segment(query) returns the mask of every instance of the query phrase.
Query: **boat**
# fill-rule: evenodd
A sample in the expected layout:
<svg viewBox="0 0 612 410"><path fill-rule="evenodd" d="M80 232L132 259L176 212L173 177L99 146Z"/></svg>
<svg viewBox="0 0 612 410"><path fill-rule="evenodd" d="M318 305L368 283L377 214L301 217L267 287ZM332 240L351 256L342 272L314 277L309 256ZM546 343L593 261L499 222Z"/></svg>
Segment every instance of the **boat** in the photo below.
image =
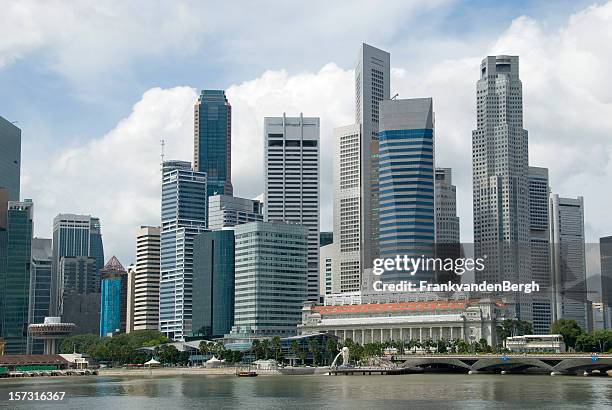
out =
<svg viewBox="0 0 612 410"><path fill-rule="evenodd" d="M254 377L258 376L257 372L253 371L240 371L235 374L239 377Z"/></svg>

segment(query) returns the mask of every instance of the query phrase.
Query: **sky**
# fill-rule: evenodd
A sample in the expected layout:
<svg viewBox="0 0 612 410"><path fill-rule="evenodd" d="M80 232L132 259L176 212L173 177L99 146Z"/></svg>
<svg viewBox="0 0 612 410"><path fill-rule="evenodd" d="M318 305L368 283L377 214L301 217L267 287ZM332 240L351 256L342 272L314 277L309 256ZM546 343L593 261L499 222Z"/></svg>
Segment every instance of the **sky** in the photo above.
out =
<svg viewBox="0 0 612 410"><path fill-rule="evenodd" d="M193 160L193 107L200 89L225 89L233 110L233 183L236 196L254 198L263 194L263 117L300 114L321 118L321 230L332 230L331 145L332 128L354 123L354 63L362 41L390 52L392 69L391 94L399 93L399 98L433 97L436 120L436 166L453 167L463 242L472 241L471 132L475 125L475 90L481 60L488 55L502 54L519 55L524 97L524 126L529 132L531 165L549 167L553 192L569 197L584 196L587 243L612 233L608 207L612 200L612 3L579 1L465 1L447 0L307 2L287 1L230 2L182 1L0 1L0 115L22 128L22 198L34 199L36 237L51 237L53 217L59 213L80 213L100 216L107 259L115 253L125 266L134 261L136 229L142 225L160 224L160 140L165 140L165 158Z"/></svg>

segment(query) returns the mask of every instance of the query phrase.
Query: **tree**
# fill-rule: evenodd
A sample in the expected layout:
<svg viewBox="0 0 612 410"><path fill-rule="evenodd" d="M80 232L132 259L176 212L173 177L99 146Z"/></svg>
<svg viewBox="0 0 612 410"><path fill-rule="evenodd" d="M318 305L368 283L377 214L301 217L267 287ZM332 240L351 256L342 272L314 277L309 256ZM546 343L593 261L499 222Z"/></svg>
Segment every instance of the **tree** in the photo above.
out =
<svg viewBox="0 0 612 410"><path fill-rule="evenodd" d="M498 337L502 340L504 340L508 337L519 336L528 334L532 334L532 324L526 321L511 319L507 319L502 321L500 325L497 326Z"/></svg>
<svg viewBox="0 0 612 410"><path fill-rule="evenodd" d="M269 339L263 339L261 342L261 347L264 359L270 359L271 343Z"/></svg>
<svg viewBox="0 0 612 410"><path fill-rule="evenodd" d="M329 339L328 337L326 344L326 348L328 360L328 363L330 366L335 357L338 353L338 344L336 339L332 337L330 337Z"/></svg>
<svg viewBox="0 0 612 410"><path fill-rule="evenodd" d="M579 326L575 320L561 319L553 323L551 327L551 334L558 334L562 335L565 345L569 348L573 348L576 346L576 342L579 335L583 333L582 329Z"/></svg>
<svg viewBox="0 0 612 410"><path fill-rule="evenodd" d="M297 341L296 340L292 340L290 346L291 351L295 356L299 358L301 349Z"/></svg>
<svg viewBox="0 0 612 410"><path fill-rule="evenodd" d="M311 338L309 341L309 351L312 355L313 361L313 365L317 365L319 361L320 349L318 340Z"/></svg>
<svg viewBox="0 0 612 410"><path fill-rule="evenodd" d="M254 354L256 360L258 360L263 356L263 352L262 348L261 341L257 339L254 339L251 346L251 350Z"/></svg>
<svg viewBox="0 0 612 410"><path fill-rule="evenodd" d="M274 352L275 359L277 362L282 359L281 339L277 336L276 336L272 338L272 348Z"/></svg>

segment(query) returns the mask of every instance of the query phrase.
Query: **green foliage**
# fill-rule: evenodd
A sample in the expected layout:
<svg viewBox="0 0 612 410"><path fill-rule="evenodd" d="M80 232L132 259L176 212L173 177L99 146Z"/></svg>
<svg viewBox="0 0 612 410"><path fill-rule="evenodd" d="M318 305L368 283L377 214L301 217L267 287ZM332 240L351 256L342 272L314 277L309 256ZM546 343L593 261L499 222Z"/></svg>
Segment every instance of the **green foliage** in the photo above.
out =
<svg viewBox="0 0 612 410"><path fill-rule="evenodd" d="M551 329L551 334L558 334L562 335L565 345L570 348L575 348L576 346L577 339L583 332L575 320L561 319L552 324Z"/></svg>
<svg viewBox="0 0 612 410"><path fill-rule="evenodd" d="M576 343L575 347L576 351L587 352L595 352L604 353L612 349L612 330L597 330L590 334L582 333L576 339Z"/></svg>
<svg viewBox="0 0 612 410"><path fill-rule="evenodd" d="M532 324L526 321L511 319L507 319L502 321L500 325L497 326L498 337L502 340L504 340L508 337L519 336L523 335L532 334Z"/></svg>

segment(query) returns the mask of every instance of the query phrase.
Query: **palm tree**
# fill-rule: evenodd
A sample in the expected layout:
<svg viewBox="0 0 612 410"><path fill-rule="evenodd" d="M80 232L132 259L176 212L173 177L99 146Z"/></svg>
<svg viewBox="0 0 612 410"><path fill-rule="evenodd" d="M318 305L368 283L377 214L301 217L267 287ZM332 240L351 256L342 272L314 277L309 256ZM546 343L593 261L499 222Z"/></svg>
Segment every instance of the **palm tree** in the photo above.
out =
<svg viewBox="0 0 612 410"><path fill-rule="evenodd" d="M275 359L278 363L280 357L282 353L281 346L281 341L280 337L276 336L272 338L272 345L275 356Z"/></svg>
<svg viewBox="0 0 612 410"><path fill-rule="evenodd" d="M297 341L296 340L292 340L290 348L295 357L299 357L299 354L301 350L299 345Z"/></svg>
<svg viewBox="0 0 612 410"><path fill-rule="evenodd" d="M261 347L263 355L265 359L269 359L270 353L270 348L271 344L269 339L263 339L261 342Z"/></svg>

